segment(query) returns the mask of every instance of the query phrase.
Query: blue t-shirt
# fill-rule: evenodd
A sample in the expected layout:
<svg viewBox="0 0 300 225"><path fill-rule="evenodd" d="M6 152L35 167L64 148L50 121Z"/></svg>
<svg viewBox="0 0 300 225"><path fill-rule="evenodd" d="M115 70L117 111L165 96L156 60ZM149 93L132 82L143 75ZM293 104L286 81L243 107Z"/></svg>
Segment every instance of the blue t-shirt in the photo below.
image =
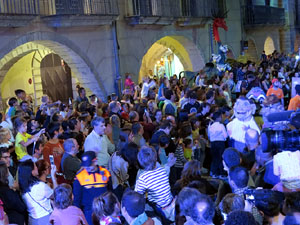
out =
<svg viewBox="0 0 300 225"><path fill-rule="evenodd" d="M165 165L168 161L168 157L167 156L164 148L160 148L160 152L159 156L161 164L161 165Z"/></svg>

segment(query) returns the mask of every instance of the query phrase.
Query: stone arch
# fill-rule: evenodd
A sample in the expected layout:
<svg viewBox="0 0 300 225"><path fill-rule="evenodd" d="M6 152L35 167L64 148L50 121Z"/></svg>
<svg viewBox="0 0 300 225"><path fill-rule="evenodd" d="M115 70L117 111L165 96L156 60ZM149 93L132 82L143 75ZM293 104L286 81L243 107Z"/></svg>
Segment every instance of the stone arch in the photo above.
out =
<svg viewBox="0 0 300 225"><path fill-rule="evenodd" d="M275 49L275 47L273 39L269 36L268 36L265 41L264 44L264 50L266 54L267 55L268 55L272 54Z"/></svg>
<svg viewBox="0 0 300 225"><path fill-rule="evenodd" d="M142 62L139 73L139 81L144 75L148 74L148 69L154 67L155 62L157 62L163 54L163 53L169 49L178 57L182 64L185 70L192 71L197 71L204 67L205 63L201 52L195 44L190 40L183 36L174 35L170 36L165 36L153 42L149 49L146 49Z"/></svg>
<svg viewBox="0 0 300 225"><path fill-rule="evenodd" d="M97 71L86 55L86 54L82 52L80 48L66 38L59 35L55 33L49 32L32 32L34 33L29 33L17 39L13 40L5 47L0 50L0 82L1 84L6 74L11 67L13 65L19 60L27 54L40 49L44 49L48 52L52 52L57 54L67 62L71 69L78 79L81 85L86 88L88 93L92 92L104 100L106 99L107 93L103 85L103 83ZM38 68L35 64L35 71Z"/></svg>
<svg viewBox="0 0 300 225"><path fill-rule="evenodd" d="M257 50L256 45L253 39L248 39L248 48L245 52L249 60L254 61L252 62L256 62L258 59L258 54Z"/></svg>

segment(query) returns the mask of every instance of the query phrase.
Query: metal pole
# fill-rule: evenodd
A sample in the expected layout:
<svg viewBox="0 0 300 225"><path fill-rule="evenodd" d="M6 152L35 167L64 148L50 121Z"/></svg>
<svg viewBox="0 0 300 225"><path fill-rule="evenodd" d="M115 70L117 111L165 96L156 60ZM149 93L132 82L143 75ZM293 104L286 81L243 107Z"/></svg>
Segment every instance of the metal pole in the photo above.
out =
<svg viewBox="0 0 300 225"><path fill-rule="evenodd" d="M119 55L119 47L117 37L117 25L116 21L113 21L112 26L113 41L114 53L115 62L116 74L115 89L120 99L122 89L121 80L120 72Z"/></svg>
<svg viewBox="0 0 300 225"><path fill-rule="evenodd" d="M214 40L213 32L213 28L211 24L209 24L209 32L210 46L211 53L210 56L210 60L212 56L212 54L214 54L213 42Z"/></svg>

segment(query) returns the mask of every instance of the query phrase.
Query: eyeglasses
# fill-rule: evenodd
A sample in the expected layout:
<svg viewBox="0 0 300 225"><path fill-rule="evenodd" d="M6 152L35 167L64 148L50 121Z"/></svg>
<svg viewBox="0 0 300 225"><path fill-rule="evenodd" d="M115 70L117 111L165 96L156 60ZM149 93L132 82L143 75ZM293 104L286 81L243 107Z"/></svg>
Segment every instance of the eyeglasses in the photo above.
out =
<svg viewBox="0 0 300 225"><path fill-rule="evenodd" d="M10 158L10 156L4 156L0 158L6 159Z"/></svg>

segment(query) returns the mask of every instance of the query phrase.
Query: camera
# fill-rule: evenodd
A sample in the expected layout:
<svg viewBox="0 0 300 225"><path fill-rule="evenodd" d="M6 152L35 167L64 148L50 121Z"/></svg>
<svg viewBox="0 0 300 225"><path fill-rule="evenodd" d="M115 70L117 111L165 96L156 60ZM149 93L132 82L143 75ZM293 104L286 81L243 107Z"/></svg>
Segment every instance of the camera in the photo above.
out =
<svg viewBox="0 0 300 225"><path fill-rule="evenodd" d="M263 152L270 152L276 150L280 150L295 151L299 149L300 143L300 130L286 131L281 130L277 131L269 130L268 131L264 131L261 135L262 145Z"/></svg>
<svg viewBox="0 0 300 225"><path fill-rule="evenodd" d="M273 119L272 123L273 122L282 121L288 121L290 125L294 126L297 129L293 130L266 130L262 132L261 136L262 148L263 152L273 152L277 150L282 151L295 151L299 150L300 142L300 111L292 112L290 111L286 111L288 112L269 114L268 117Z"/></svg>
<svg viewBox="0 0 300 225"><path fill-rule="evenodd" d="M251 188L244 190L243 195L244 193L244 199L256 206L258 210L265 212L270 210L270 209L275 207L276 208L281 207L285 198L285 197L284 193L277 191L266 189L259 188L257 189L249 189Z"/></svg>

